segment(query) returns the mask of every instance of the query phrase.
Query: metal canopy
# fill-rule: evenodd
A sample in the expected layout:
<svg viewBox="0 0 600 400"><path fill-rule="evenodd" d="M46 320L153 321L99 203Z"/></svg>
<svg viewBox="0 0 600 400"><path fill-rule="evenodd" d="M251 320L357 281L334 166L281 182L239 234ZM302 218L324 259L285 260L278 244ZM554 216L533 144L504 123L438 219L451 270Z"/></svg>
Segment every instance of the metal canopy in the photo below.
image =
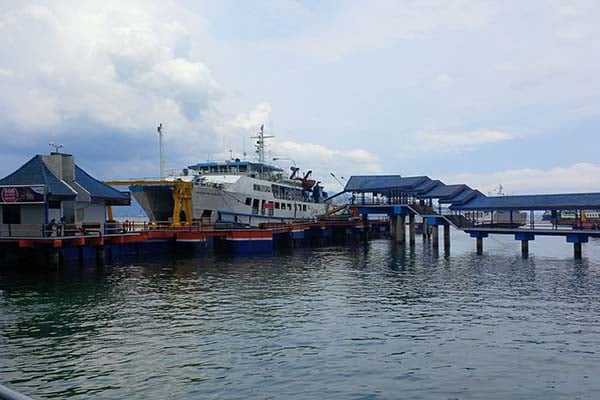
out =
<svg viewBox="0 0 600 400"><path fill-rule="evenodd" d="M463 204L452 204L449 209L453 210L489 211L494 210L565 210L569 209L584 210L589 210L600 209L600 193L574 193L570 194L554 194L532 195L501 196L485 197L477 197Z"/></svg>

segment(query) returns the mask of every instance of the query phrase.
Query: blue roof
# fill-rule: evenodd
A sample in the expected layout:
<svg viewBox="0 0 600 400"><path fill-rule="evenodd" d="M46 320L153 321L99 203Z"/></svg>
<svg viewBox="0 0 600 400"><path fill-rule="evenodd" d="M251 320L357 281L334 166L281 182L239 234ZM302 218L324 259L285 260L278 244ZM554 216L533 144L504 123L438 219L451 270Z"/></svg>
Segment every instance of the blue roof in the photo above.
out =
<svg viewBox="0 0 600 400"><path fill-rule="evenodd" d="M442 199L439 200L439 203L461 204L465 203L470 200L474 197L479 196L485 196L481 192L469 188L462 191L454 196L450 198Z"/></svg>
<svg viewBox="0 0 600 400"><path fill-rule="evenodd" d="M438 198L436 199L449 198L454 197L466 189L471 189L466 185L462 184L446 185L442 184L435 187L431 190L427 192L423 193L418 196L421 198Z"/></svg>
<svg viewBox="0 0 600 400"><path fill-rule="evenodd" d="M75 164L75 181L89 193L93 200L103 200L107 202L107 204L118 205L130 205L130 198L129 194L117 190L92 177L85 171Z"/></svg>
<svg viewBox="0 0 600 400"><path fill-rule="evenodd" d="M593 210L600 209L600 193L574 193L570 194L523 195L509 196L479 197L474 198L464 204L454 204L449 207L453 210L550 210L573 209Z"/></svg>
<svg viewBox="0 0 600 400"><path fill-rule="evenodd" d="M348 192L363 192L387 190L391 190L395 189L402 190L411 189L426 182L431 181L428 177L424 176L410 177L402 177L399 175L367 175L363 176L351 176L346 185L344 190Z"/></svg>
<svg viewBox="0 0 600 400"><path fill-rule="evenodd" d="M433 180L424 181L424 182L416 186L412 189L413 192L418 193L424 193L431 190L436 187L444 184L439 180Z"/></svg>
<svg viewBox="0 0 600 400"><path fill-rule="evenodd" d="M0 185L45 185L48 197L73 198L78 194L73 189L53 174L45 164L40 155L36 155L13 173L0 180Z"/></svg>
<svg viewBox="0 0 600 400"><path fill-rule="evenodd" d="M252 166L262 168L266 170L277 171L279 172L284 170L276 166L270 164L257 162L245 161L222 161L218 162L207 162L199 163L192 165L188 166L188 168L196 170L203 167L208 167L231 166Z"/></svg>

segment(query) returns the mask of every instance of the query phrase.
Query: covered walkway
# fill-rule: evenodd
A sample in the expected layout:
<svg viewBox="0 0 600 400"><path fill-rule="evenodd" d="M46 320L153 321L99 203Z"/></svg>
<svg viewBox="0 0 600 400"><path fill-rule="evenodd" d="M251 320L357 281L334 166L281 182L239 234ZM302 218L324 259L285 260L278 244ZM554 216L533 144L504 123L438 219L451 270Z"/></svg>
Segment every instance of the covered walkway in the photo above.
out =
<svg viewBox="0 0 600 400"><path fill-rule="evenodd" d="M573 243L575 258L581 258L581 245L591 237L600 237L600 193L547 194L508 196L488 196L464 184L448 184L425 176L403 177L399 175L351 176L343 191L352 194L350 207L365 218L370 214L387 214L390 219L392 236L397 242L415 244L416 216L420 218L424 237L431 237L433 246L437 248L439 241L438 226L444 227L444 247L447 252L450 246L449 227L453 226L469 234L476 239L478 255L483 252L483 239L492 234L513 234L520 241L523 256L528 256L530 241L534 240L536 235L564 236L568 243ZM405 229L408 220L408 241Z"/></svg>

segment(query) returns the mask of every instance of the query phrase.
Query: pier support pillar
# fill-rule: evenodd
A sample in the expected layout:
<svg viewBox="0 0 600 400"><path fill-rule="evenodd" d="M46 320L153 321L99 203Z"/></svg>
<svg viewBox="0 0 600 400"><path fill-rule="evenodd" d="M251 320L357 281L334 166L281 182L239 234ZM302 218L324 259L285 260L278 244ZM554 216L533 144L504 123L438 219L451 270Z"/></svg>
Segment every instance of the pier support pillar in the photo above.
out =
<svg viewBox="0 0 600 400"><path fill-rule="evenodd" d="M432 237L431 235L432 241L432 246L437 249L439 246L439 226L437 225L432 225L431 227Z"/></svg>
<svg viewBox="0 0 600 400"><path fill-rule="evenodd" d="M405 243L405 223L406 225L405 216L403 215L395 215L393 221L394 219L394 240L399 243Z"/></svg>
<svg viewBox="0 0 600 400"><path fill-rule="evenodd" d="M515 239L521 241L521 253L523 258L527 258L529 255L529 241L531 241L535 239L535 235L532 233L524 232L520 232L515 234Z"/></svg>
<svg viewBox="0 0 600 400"><path fill-rule="evenodd" d="M580 242L576 243L573 243L574 249L574 258L577 259L581 259L582 257L582 243Z"/></svg>
<svg viewBox="0 0 600 400"><path fill-rule="evenodd" d="M103 267L105 264L105 250L104 246L100 246L96 247L96 266L99 267Z"/></svg>
<svg viewBox="0 0 600 400"><path fill-rule="evenodd" d="M446 224L444 225L443 226L443 234L444 246L444 250L445 252L449 252L450 250L450 225Z"/></svg>
<svg viewBox="0 0 600 400"><path fill-rule="evenodd" d="M521 254L523 258L527 258L529 254L529 241L527 240L522 240L521 243Z"/></svg>
<svg viewBox="0 0 600 400"><path fill-rule="evenodd" d="M409 243L412 247L415 243L415 215L413 214L409 214Z"/></svg>
<svg viewBox="0 0 600 400"><path fill-rule="evenodd" d="M426 240L429 234L429 224L427 218L423 218L422 223L422 234L423 240Z"/></svg>
<svg viewBox="0 0 600 400"><path fill-rule="evenodd" d="M487 232L470 232L470 236L473 238L476 238L476 247L477 255L482 255L483 253L483 238L489 237Z"/></svg>
<svg viewBox="0 0 600 400"><path fill-rule="evenodd" d="M588 241L588 236L584 234L568 234L567 237L567 242L569 243L573 243L574 253L574 258L577 259L581 259L582 257L582 243L587 243Z"/></svg>

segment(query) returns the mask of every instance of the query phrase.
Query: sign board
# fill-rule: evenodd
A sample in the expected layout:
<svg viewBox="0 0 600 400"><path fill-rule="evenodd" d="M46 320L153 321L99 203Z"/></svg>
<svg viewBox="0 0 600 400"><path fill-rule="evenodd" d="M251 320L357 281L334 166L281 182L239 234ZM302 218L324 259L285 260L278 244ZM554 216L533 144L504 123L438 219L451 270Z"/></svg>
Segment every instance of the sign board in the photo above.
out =
<svg viewBox="0 0 600 400"><path fill-rule="evenodd" d="M41 185L34 185L30 186L0 186L0 204L28 204L45 203L45 186Z"/></svg>

